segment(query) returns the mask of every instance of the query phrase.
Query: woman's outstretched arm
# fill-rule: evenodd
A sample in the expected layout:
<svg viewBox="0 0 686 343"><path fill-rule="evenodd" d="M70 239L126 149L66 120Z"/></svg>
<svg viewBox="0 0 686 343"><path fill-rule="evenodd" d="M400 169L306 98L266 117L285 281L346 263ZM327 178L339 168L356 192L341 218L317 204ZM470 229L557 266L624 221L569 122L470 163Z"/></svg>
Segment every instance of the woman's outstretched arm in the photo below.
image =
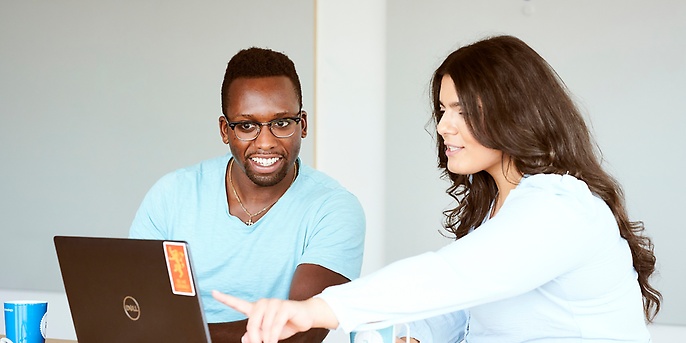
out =
<svg viewBox="0 0 686 343"><path fill-rule="evenodd" d="M312 328L323 328L334 329L338 327L338 321L334 313L324 300L317 298L300 301L273 299L262 299L253 303L213 290L213 297L228 306L248 316L248 321L245 334L242 339L242 343L276 343L297 333L306 331Z"/></svg>

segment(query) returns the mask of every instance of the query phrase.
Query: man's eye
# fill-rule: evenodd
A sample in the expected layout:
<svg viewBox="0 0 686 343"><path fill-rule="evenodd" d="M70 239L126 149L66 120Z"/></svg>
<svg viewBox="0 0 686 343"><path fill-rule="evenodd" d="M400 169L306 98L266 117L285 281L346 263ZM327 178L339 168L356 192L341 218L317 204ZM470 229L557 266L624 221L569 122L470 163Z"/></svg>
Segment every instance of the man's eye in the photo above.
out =
<svg viewBox="0 0 686 343"><path fill-rule="evenodd" d="M281 120L276 120L272 122L272 126L276 127L277 128L284 128L289 126L292 122L292 120L286 119L279 119Z"/></svg>
<svg viewBox="0 0 686 343"><path fill-rule="evenodd" d="M250 122L240 122L236 127L241 130L244 131L253 131L258 126L254 123Z"/></svg>

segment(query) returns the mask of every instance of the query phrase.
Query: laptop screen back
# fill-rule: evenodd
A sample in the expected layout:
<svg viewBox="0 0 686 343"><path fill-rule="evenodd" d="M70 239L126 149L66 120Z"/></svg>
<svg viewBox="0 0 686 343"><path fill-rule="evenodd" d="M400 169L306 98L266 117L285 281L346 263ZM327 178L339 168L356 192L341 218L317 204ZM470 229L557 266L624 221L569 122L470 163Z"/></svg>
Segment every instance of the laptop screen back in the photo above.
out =
<svg viewBox="0 0 686 343"><path fill-rule="evenodd" d="M77 337L78 343L165 342L211 342L197 290L187 242L170 241L62 236L54 236L54 242Z"/></svg>

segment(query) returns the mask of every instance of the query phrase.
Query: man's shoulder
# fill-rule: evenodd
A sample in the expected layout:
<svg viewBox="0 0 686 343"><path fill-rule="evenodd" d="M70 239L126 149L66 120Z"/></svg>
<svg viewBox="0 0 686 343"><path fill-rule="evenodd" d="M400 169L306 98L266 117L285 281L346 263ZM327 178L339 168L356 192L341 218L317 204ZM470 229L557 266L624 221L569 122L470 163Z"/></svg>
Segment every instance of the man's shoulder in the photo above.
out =
<svg viewBox="0 0 686 343"><path fill-rule="evenodd" d="M231 155L224 155L222 156L216 157L198 162L198 163L177 169L162 176L157 182L157 184L169 186L178 186L190 184L200 184L209 180L223 179L223 174L229 159Z"/></svg>
<svg viewBox="0 0 686 343"><path fill-rule="evenodd" d="M232 156L227 154L203 160L195 164L178 169L177 172L194 173L200 173L217 172L224 173L228 163L228 162L231 157Z"/></svg>
<svg viewBox="0 0 686 343"><path fill-rule="evenodd" d="M289 195L288 200L322 209L334 210L338 212L343 208L362 212L361 204L358 198L335 179L323 172L302 164L299 179L294 187L293 193Z"/></svg>
<svg viewBox="0 0 686 343"><path fill-rule="evenodd" d="M192 165L185 166L168 173L169 174L185 175L190 174L223 173L231 156L229 155L224 155L215 157L203 160Z"/></svg>
<svg viewBox="0 0 686 343"><path fill-rule="evenodd" d="M324 172L303 164L300 167L300 176L302 176L304 183L311 189L326 193L351 193L335 179Z"/></svg>

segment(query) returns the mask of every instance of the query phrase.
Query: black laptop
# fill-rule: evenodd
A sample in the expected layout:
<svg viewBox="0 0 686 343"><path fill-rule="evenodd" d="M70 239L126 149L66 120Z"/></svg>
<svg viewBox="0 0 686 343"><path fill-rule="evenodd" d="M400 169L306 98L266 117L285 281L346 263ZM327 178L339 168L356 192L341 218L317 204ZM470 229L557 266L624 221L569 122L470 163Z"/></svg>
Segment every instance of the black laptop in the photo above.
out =
<svg viewBox="0 0 686 343"><path fill-rule="evenodd" d="M54 236L54 242L78 342L83 343L162 342L211 342L200 299L197 293L197 283L193 274L190 252L186 242L174 241L62 236Z"/></svg>

